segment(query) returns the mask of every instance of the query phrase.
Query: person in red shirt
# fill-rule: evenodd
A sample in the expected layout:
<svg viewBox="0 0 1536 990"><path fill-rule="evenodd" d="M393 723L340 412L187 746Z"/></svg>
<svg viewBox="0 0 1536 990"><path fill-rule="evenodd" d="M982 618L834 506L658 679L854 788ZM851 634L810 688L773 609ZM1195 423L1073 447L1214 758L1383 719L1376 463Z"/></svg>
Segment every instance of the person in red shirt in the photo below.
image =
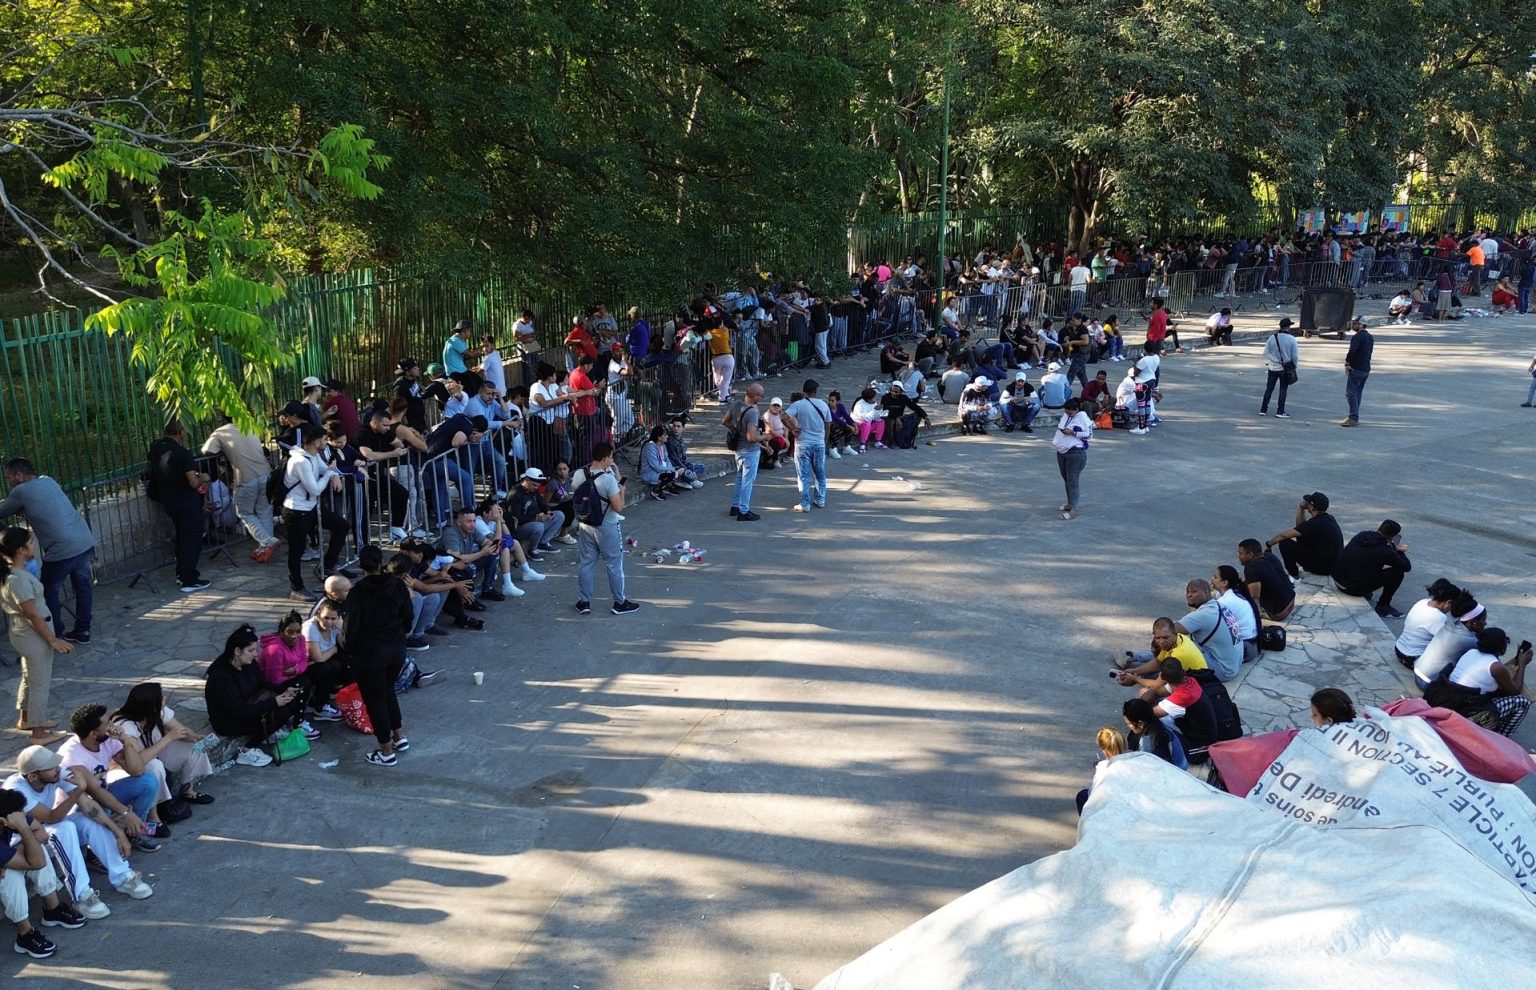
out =
<svg viewBox="0 0 1536 990"><path fill-rule="evenodd" d="M357 408L354 402L346 393L343 385L340 381L333 379L325 384L321 405L323 419L332 417L339 418L348 437L355 435L361 429Z"/></svg>
<svg viewBox="0 0 1536 990"><path fill-rule="evenodd" d="M1087 382L1083 387L1081 399L1084 403L1089 405L1094 414L1108 410L1113 399L1113 395L1107 384L1107 371L1099 370L1094 379Z"/></svg>
<svg viewBox="0 0 1536 990"><path fill-rule="evenodd" d="M572 401L573 425L576 434L574 440L579 461L583 463L588 459L591 446L599 438L597 433L602 424L598 417L598 397L600 390L594 385L593 376L594 357L583 353L576 359L576 367L567 380L568 394Z"/></svg>
<svg viewBox="0 0 1536 990"><path fill-rule="evenodd" d="M584 321L580 316L573 319L573 325L564 342L573 360L582 355L586 355L595 360L598 354L597 346Z"/></svg>
<svg viewBox="0 0 1536 990"><path fill-rule="evenodd" d="M1448 231L1443 233L1436 245L1435 256L1441 259L1448 259L1458 246L1456 239Z"/></svg>
<svg viewBox="0 0 1536 990"><path fill-rule="evenodd" d="M1152 313L1148 319L1147 342L1161 345L1168 333L1168 316L1162 297L1154 297L1152 301Z"/></svg>

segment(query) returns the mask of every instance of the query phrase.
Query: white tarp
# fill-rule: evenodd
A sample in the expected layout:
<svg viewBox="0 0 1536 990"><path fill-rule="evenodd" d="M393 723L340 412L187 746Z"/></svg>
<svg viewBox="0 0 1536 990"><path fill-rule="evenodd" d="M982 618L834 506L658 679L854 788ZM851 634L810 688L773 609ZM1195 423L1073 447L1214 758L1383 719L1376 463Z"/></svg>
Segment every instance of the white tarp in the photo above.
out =
<svg viewBox="0 0 1536 990"><path fill-rule="evenodd" d="M1411 813L1398 784L1436 789L1436 773L1425 784L1401 765L1311 737L1285 750L1294 787L1323 786L1308 802L1338 808L1327 793L1369 794L1378 816L1357 808L1344 829L1309 826L1267 804L1268 791L1251 801L1220 793L1155 757L1134 753L1100 764L1075 847L1014 871L938 910L823 980L815 990L1011 990L1015 988L1238 988L1244 990L1378 986L1433 988L1536 985L1536 909L1504 868L1491 866L1487 851L1469 852L1435 815L1427 827L1396 824ZM1504 820L1532 815L1530 803L1512 788L1498 794ZM1434 797L1452 818L1466 812L1448 790ZM1496 786L1477 783L1485 795Z"/></svg>

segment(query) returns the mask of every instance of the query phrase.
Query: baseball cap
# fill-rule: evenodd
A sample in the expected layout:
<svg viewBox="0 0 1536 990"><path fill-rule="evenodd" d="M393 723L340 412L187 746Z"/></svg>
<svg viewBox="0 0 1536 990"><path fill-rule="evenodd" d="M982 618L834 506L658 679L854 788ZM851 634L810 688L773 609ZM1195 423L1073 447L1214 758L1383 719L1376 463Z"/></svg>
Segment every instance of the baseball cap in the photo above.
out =
<svg viewBox="0 0 1536 990"><path fill-rule="evenodd" d="M531 480L539 482L548 481L547 477L543 471L535 467L531 467L526 470L522 476L524 480Z"/></svg>
<svg viewBox="0 0 1536 990"><path fill-rule="evenodd" d="M1059 371L1061 366L1059 362L1051 362L1048 366L1048 371L1053 372Z"/></svg>
<svg viewBox="0 0 1536 990"><path fill-rule="evenodd" d="M292 416L307 417L307 412L305 404L296 400L292 400L287 403L279 410L279 414Z"/></svg>
<svg viewBox="0 0 1536 990"><path fill-rule="evenodd" d="M1330 500L1324 493L1318 492L1313 492L1302 499L1308 503L1318 510L1326 511L1330 504Z"/></svg>
<svg viewBox="0 0 1536 990"><path fill-rule="evenodd" d="M62 759L58 753L41 745L31 745L22 750L17 759L17 770L24 775L61 766Z"/></svg>
<svg viewBox="0 0 1536 990"><path fill-rule="evenodd" d="M1287 328L1294 325L1293 321L1289 317L1283 318L1279 321L1279 326L1282 328Z"/></svg>
<svg viewBox="0 0 1536 990"><path fill-rule="evenodd" d="M1027 381L1027 373L1020 371L1014 375L1014 381L1019 382L1023 382Z"/></svg>
<svg viewBox="0 0 1536 990"><path fill-rule="evenodd" d="M990 388L994 384L991 379L985 376L981 376L976 379L974 383L981 386Z"/></svg>
<svg viewBox="0 0 1536 990"><path fill-rule="evenodd" d="M770 402L770 406L775 405L783 406L783 402L782 398L778 397L774 397Z"/></svg>
<svg viewBox="0 0 1536 990"><path fill-rule="evenodd" d="M893 381L891 384L891 389L905 394L904 386L899 382Z"/></svg>
<svg viewBox="0 0 1536 990"><path fill-rule="evenodd" d="M396 363L399 370L404 371L419 367L417 360L411 357L403 357Z"/></svg>
<svg viewBox="0 0 1536 990"><path fill-rule="evenodd" d="M428 375L441 375L445 370L443 365L439 363L432 363L427 366L426 371Z"/></svg>
<svg viewBox="0 0 1536 990"><path fill-rule="evenodd" d="M308 390L317 387L324 387L322 382L317 376L308 376L301 381L301 389Z"/></svg>
<svg viewBox="0 0 1536 990"><path fill-rule="evenodd" d="M457 333L463 331L473 330L473 322L467 319L461 319L454 324L453 332Z"/></svg>

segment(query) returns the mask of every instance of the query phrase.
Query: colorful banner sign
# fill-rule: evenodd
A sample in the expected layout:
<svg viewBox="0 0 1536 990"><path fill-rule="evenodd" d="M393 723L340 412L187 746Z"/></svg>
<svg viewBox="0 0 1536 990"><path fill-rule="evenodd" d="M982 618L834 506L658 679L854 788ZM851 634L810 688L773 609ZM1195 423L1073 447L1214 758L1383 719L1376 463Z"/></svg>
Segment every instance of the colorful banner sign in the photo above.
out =
<svg viewBox="0 0 1536 990"><path fill-rule="evenodd" d="M1298 220L1299 226L1310 235L1322 230L1326 222L1326 212L1321 206L1300 212Z"/></svg>
<svg viewBox="0 0 1536 990"><path fill-rule="evenodd" d="M1411 206L1407 204L1388 205L1382 210L1381 223L1382 230L1386 232L1402 232L1408 229L1411 213Z"/></svg>

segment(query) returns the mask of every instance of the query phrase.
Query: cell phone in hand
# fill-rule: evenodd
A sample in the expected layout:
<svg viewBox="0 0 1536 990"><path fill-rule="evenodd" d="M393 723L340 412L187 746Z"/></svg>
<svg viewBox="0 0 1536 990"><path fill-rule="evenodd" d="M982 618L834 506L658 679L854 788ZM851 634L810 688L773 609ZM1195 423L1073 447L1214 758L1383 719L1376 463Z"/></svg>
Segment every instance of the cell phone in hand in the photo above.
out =
<svg viewBox="0 0 1536 990"><path fill-rule="evenodd" d="M1117 669L1110 669L1108 673L1110 677L1118 679L1123 674L1127 674L1130 672Z"/></svg>
<svg viewBox="0 0 1536 990"><path fill-rule="evenodd" d="M1527 640L1522 640L1517 649L1517 654L1522 653L1531 649L1532 645L1531 641Z"/></svg>

